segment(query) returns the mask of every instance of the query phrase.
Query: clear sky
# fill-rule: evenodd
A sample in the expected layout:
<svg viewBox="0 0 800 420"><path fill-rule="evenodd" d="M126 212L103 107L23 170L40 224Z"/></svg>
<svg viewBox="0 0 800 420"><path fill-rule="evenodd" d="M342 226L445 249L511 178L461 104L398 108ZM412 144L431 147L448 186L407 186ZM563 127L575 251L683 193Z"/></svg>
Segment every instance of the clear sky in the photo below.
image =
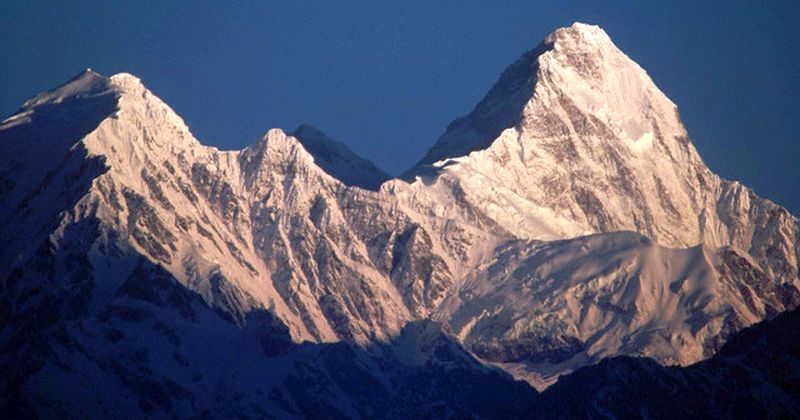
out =
<svg viewBox="0 0 800 420"><path fill-rule="evenodd" d="M601 25L622 50L646 69L656 83L678 106L690 135L709 166L725 178L738 179L760 193L800 214L800 5L799 1L649 2L564 1L470 2L421 1L383 2L152 1L120 2L94 1L5 1L0 6L0 115L9 116L27 97L60 84L87 67L107 75L127 71L141 77L147 86L182 115L201 142L235 150L252 143L272 126L291 130L303 122L316 126L394 175L418 161L452 119L471 110L507 66L556 28L578 21Z"/></svg>

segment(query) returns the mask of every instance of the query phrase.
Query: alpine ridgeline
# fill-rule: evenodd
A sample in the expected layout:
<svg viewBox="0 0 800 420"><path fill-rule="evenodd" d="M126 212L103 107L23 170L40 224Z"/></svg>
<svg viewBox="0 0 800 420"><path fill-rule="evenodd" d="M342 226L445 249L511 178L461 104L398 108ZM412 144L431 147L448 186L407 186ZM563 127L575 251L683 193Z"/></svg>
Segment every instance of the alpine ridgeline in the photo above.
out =
<svg viewBox="0 0 800 420"><path fill-rule="evenodd" d="M524 413L534 392L499 369L542 389L573 370L616 355L648 356L663 364L690 364L712 356L733 332L800 305L798 220L784 209L735 182L721 180L704 165L683 128L676 109L639 66L618 50L599 27L577 24L557 31L509 67L473 112L453 122L420 163L396 180L311 126L302 126L290 135L276 128L243 151L221 151L198 142L178 115L128 73L107 78L88 70L55 90L35 96L0 126L0 320L3 407L19 415L104 416L119 410L176 415L313 416L500 416Z"/></svg>

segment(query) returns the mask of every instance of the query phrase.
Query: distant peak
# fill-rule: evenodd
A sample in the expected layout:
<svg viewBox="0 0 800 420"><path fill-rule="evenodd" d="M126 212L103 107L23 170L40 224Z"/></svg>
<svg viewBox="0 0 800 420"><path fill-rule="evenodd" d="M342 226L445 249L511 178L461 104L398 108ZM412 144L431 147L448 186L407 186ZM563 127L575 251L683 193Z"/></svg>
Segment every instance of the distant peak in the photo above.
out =
<svg viewBox="0 0 800 420"><path fill-rule="evenodd" d="M94 71L90 68L86 68L86 69L79 73L71 79L70 80L70 81L82 78L104 78L104 76L99 73Z"/></svg>
<svg viewBox="0 0 800 420"><path fill-rule="evenodd" d="M289 134L298 140L302 145L314 158L315 163L326 172L346 184L377 191L381 184L391 177L369 161L359 156L344 144L329 137L319 129L309 124L302 124Z"/></svg>
<svg viewBox="0 0 800 420"><path fill-rule="evenodd" d="M288 134L295 137L303 143L310 142L321 142L337 144L340 143L328 137L321 129L309 124L303 123Z"/></svg>
<svg viewBox="0 0 800 420"><path fill-rule="evenodd" d="M304 144L309 143L322 143L326 144L330 147L346 147L345 145L327 136L323 131L312 125L304 123L302 123L294 130L287 134L294 137Z"/></svg>
<svg viewBox="0 0 800 420"><path fill-rule="evenodd" d="M30 109L45 104L54 104L62 102L69 99L96 96L108 93L111 90L110 85L110 80L106 77L92 70L91 68L87 68L76 75L65 83L52 90L40 94L34 97L23 104L22 109Z"/></svg>

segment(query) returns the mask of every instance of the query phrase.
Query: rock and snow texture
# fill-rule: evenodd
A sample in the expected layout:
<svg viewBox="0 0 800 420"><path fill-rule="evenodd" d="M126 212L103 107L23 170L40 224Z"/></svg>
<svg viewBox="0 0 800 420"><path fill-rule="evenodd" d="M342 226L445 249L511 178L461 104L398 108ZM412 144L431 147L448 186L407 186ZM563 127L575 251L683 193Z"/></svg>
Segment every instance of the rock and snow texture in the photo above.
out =
<svg viewBox="0 0 800 420"><path fill-rule="evenodd" d="M601 28L578 23L554 32L539 46L508 68L483 101L470 114L453 122L416 169L408 177L417 179L411 188L427 189L431 183L446 185L467 202L471 212L479 211L516 236L529 239L554 240L595 233L627 230L638 232L665 246L684 248L702 243L714 247L732 245L750 253L771 274L790 282L797 275L797 222L787 211L757 196L737 183L721 180L704 165L681 123L676 107L654 84L643 69L620 51ZM771 231L766 238L755 232Z"/></svg>
<svg viewBox="0 0 800 420"><path fill-rule="evenodd" d="M542 389L551 384L564 372L620 354L649 357L669 365L687 365L712 356L730 333L800 304L800 294L793 286L777 284L751 261L748 256L732 248L714 250L701 246L685 249L666 249L635 233L621 232L550 242L511 242L498 249L496 259L479 267L465 278L458 291L448 295L435 316L445 322L466 348L485 361L494 363Z"/></svg>
<svg viewBox="0 0 800 420"><path fill-rule="evenodd" d="M144 395L145 406L171 413L200 412L203 408L186 395L211 399L212 389L229 383L246 388L260 375L280 371L260 392L271 393L271 407L297 414L298 385L277 366L292 362L317 375L330 375L329 366L304 365L301 359L318 353L290 343L348 342L361 349L342 357L323 349L322 361L355 358L366 372L397 361L404 366L460 366L481 378L493 377L496 366L539 387L550 385L562 374L617 354L647 356L665 364L688 364L707 358L736 330L800 305L798 274L798 221L792 214L737 183L721 180L704 165L682 126L675 107L636 64L618 50L600 28L578 24L557 31L511 66L472 113L453 122L420 164L404 179L387 180L385 173L312 127L302 126L290 135L276 128L242 151L222 151L201 144L176 114L129 73L106 78L88 70L57 89L34 97L0 126L0 298L4 347L0 366L18 366L3 386L41 394L77 379L60 369L58 360L102 370L97 376ZM238 379L204 365L212 358L239 348L252 360L289 351L286 361L255 361L253 370L234 368ZM451 337L493 369L478 370L470 357L437 340L438 323ZM164 395L148 395L138 373L108 361L122 356L156 382ZM416 382L394 370L368 380ZM221 341L204 350L180 350L181 343L202 346L205 335ZM166 345L176 361L164 365L152 354ZM362 413L365 406L336 406L343 414ZM121 356L126 344L144 351ZM346 387L347 377L329 382ZM353 390L336 390L351 399ZM235 399L234 391L217 397Z"/></svg>
<svg viewBox="0 0 800 420"><path fill-rule="evenodd" d="M525 367L515 366L512 372L544 386L552 376L609 354L647 354L664 363L690 363L708 356L727 332L772 315L761 300L772 293L748 282L759 277L782 295L777 310L797 305L799 234L797 218L737 183L719 179L704 165L683 127L674 104L660 92L644 71L617 48L599 27L579 24L558 30L508 68L487 95L470 114L454 121L418 166L407 173L404 181L391 181L382 187L410 209L467 224L489 225L500 241L479 241L488 247L469 251L479 256L435 316L455 323L457 333L468 347L473 341L490 360L524 362ZM619 267L608 266L596 273L594 257L572 249L559 263L539 261L531 266L510 258L506 238L513 237L524 256L540 247L524 241L551 241L622 231L635 231L654 242L651 246L619 249ZM665 281L684 282L683 275L713 291L714 305L679 288L663 286ZM615 240L599 238L582 244L607 259ZM541 356L524 357L515 353L536 353L538 348L564 354L558 363L542 363ZM608 304L619 290L627 288L628 313ZM702 254L687 266L687 252L665 248L690 248ZM641 288L637 284L648 276L662 285ZM727 294L711 284L725 283L734 278ZM626 326L607 328L607 317ZM741 263L733 269L727 266L734 254ZM581 300L568 295L588 293L593 298ZM536 271L547 271L545 277L533 278ZM687 315L697 304L703 309ZM741 308L753 299L750 310Z"/></svg>
<svg viewBox="0 0 800 420"><path fill-rule="evenodd" d="M53 166L37 165L39 152L19 153L26 141L15 135L28 129L39 143L48 141L50 125L35 125L36 119L21 125L15 117L0 132L7 151L3 178L9 187L2 191L7 224L3 225L3 276L21 268L36 254L40 240L58 244L70 226L87 221L96 226L97 236L85 238L90 256L116 277L97 279L99 289L112 291L123 276L104 250L112 244L144 256L166 268L178 281L239 321L252 309L270 309L289 329L295 341L336 341L344 339L361 342L395 333L408 321L423 315L440 300L452 281L444 260L430 248L431 239L414 219L397 211L391 199L361 188L350 188L320 168L298 139L275 129L244 151L226 152L199 144L179 117L131 75L119 74L108 79L88 71L75 80L92 79L86 86L104 85L105 96L78 95L91 103L75 105L108 112L88 129L62 142L50 142ZM63 101L58 92L71 89L72 82L40 98L59 98L38 107L51 107ZM58 108L52 119L73 122L72 108ZM13 178L19 167L25 178ZM115 103L106 107L107 97Z"/></svg>

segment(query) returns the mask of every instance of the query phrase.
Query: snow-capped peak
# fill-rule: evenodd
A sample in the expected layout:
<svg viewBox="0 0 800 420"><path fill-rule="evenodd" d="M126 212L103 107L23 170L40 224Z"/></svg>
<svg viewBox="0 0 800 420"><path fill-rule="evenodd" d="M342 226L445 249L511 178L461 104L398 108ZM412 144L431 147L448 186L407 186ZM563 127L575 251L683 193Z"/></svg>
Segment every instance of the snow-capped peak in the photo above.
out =
<svg viewBox="0 0 800 420"><path fill-rule="evenodd" d="M691 363L713 351L729 332L800 303L797 280L800 230L796 218L741 186L720 180L705 167L688 139L674 108L639 66L617 49L600 28L578 24L558 31L513 64L471 114L454 122L427 157L436 174L412 182L388 181L375 193L342 186L386 176L314 127L301 126L291 136L276 128L244 151L220 151L197 142L179 116L129 73L106 78L88 71L64 85L29 101L31 108L0 128L0 278L16 296L34 296L46 290L42 304L6 305L22 319L62 306L63 321L107 313L117 303L129 303L121 285L129 284L190 291L245 330L259 329L246 318L268 310L295 340L366 342L391 338L410 321L431 317L446 326L469 350L521 377L549 378L615 353L650 355L667 362ZM442 348L432 323L400 334L399 347L423 346L406 361L425 363ZM186 312L183 301L152 294L145 286L141 298ZM191 329L198 342L211 343L197 325L208 325L199 316ZM164 334L159 325L143 318L148 330ZM27 335L26 323L10 322ZM123 310L125 326L133 312Z"/></svg>
<svg viewBox="0 0 800 420"><path fill-rule="evenodd" d="M475 208L508 231L522 238L548 240L623 230L636 231L667 247L686 247L704 243L711 246L733 245L753 252L753 234L742 235L737 225L750 225L754 216L735 208L725 196L752 194L720 179L706 167L689 138L675 106L657 87L644 70L615 46L607 34L598 27L579 23L554 31L544 42L508 67L490 91L471 113L454 121L409 177L415 191L429 184L448 186L472 214ZM765 268L775 266L778 272L787 272L762 255L758 260ZM796 267L795 257L791 257L787 267ZM781 208L784 219L795 220ZM439 179L434 182L428 178L431 172ZM792 222L788 222L786 230L793 231Z"/></svg>
<svg viewBox="0 0 800 420"><path fill-rule="evenodd" d="M550 107L564 97L583 111L596 114L603 124L612 121L620 124L612 129L624 131L631 150L642 152L652 144L653 133L641 119L649 119L654 114L661 116L679 131L683 129L677 119L675 106L657 89L644 70L617 48L606 33L599 26L576 23L569 27L559 29L547 36L545 40L506 69L494 86L472 112L452 122L411 174L424 171L423 166L488 148L503 131L529 122L536 106ZM551 125L544 121L540 121L541 126Z"/></svg>
<svg viewBox="0 0 800 420"><path fill-rule="evenodd" d="M141 93L147 90L140 78L126 72L122 72L114 75L109 78L113 86L119 90L132 93Z"/></svg>
<svg viewBox="0 0 800 420"><path fill-rule="evenodd" d="M552 44L552 49L541 55L538 60L540 68L537 85L534 91L535 99L530 101L523 112L523 120L530 119L538 107L548 107L567 98L571 105L586 114L591 114L604 124L628 146L631 151L638 153L651 149L656 132L660 130L661 135L686 137L675 106L655 85L643 69L616 47L606 33L600 27L575 23L572 27L559 29L549 36L545 42Z"/></svg>
<svg viewBox="0 0 800 420"><path fill-rule="evenodd" d="M545 44L558 44L557 48L603 48L614 45L607 33L600 27L596 25L585 24L580 22L574 22L571 26L557 29L545 38Z"/></svg>
<svg viewBox="0 0 800 420"><path fill-rule="evenodd" d="M24 103L21 109L22 111L32 109L45 104L56 104L73 99L86 99L110 93L123 93L142 94L147 90L139 78L128 73L119 73L109 78L88 68L55 89L37 95Z"/></svg>

